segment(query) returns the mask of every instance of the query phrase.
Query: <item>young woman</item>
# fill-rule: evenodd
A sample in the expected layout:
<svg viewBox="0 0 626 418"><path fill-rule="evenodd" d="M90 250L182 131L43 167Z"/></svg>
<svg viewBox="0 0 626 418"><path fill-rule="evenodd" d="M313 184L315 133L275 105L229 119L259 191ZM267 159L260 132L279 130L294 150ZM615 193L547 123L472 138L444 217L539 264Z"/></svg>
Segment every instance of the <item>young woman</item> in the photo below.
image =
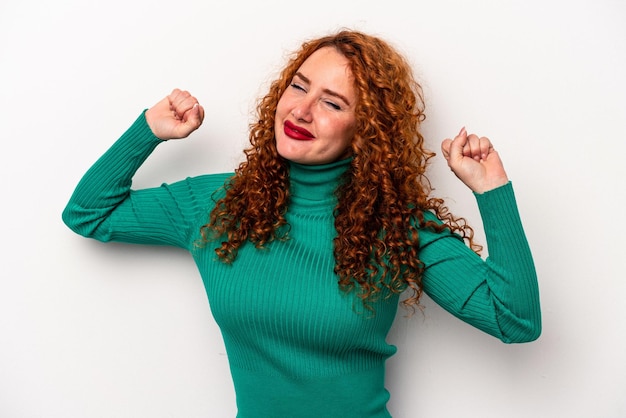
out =
<svg viewBox="0 0 626 418"><path fill-rule="evenodd" d="M518 213L511 183L490 140L464 131L442 143L442 153L456 176L474 192L483 219L490 258L481 259L470 227L449 212L443 201L433 196L424 170L433 153L425 149L419 126L424 117L423 95L406 60L382 39L352 30L305 42L259 102L245 161L232 173L204 175L150 189L130 190L131 178L160 142L186 137L201 125L205 112L193 95L177 89L143 114L84 175L62 215L66 224L78 234L99 240L178 246L191 252L201 274L213 314L222 331L234 381L239 417L390 417L385 405L390 397L384 386L384 363L396 350L385 341L400 303L415 308L423 292L460 319L508 343L533 341L542 331L536 275L531 254Z"/></svg>

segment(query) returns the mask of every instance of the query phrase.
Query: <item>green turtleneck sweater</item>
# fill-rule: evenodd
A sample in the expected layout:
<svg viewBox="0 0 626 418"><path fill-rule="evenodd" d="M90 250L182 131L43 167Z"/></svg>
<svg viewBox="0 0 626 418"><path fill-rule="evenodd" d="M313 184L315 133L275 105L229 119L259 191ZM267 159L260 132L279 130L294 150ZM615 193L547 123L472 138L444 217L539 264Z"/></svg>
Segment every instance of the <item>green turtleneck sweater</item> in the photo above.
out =
<svg viewBox="0 0 626 418"><path fill-rule="evenodd" d="M359 418L390 417L386 407L389 395L384 386L384 363L397 349L385 341L398 307L398 295L374 303L375 315L359 312L355 294L340 291L334 271L333 238L336 234L332 212L336 202L334 193L339 177L349 166L348 160L320 166L290 165L291 199L286 217L290 225L289 240L270 243L264 250L247 243L240 249L236 260L230 265L217 261L212 244L202 249L194 245L216 199L224 195L221 188L232 173L199 176L149 189L131 190L132 176L161 141L152 134L142 114L126 132L85 174L63 212L63 221L77 233L97 240L175 246L188 250L192 254L204 282L211 310L224 338L236 392L239 418L292 417ZM424 290L430 297L455 316L507 343L531 341L539 336L541 326L537 282L532 258L519 217L511 183L476 197L486 231L489 259L483 260L473 252L455 234L420 231L420 258L426 267L423 279Z"/></svg>

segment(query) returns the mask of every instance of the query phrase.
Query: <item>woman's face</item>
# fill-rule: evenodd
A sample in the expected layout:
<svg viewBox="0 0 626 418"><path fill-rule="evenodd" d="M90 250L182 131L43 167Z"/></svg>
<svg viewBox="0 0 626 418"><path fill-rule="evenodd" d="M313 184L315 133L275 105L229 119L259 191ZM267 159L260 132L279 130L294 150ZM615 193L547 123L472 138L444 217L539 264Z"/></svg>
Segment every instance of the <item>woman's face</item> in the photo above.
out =
<svg viewBox="0 0 626 418"><path fill-rule="evenodd" d="M355 112L356 94L351 71L347 59L332 47L324 47L313 53L300 67L278 102L275 120L275 134L278 153L284 158L297 163L311 165L328 163L347 158L350 154L350 147L354 134L356 122Z"/></svg>

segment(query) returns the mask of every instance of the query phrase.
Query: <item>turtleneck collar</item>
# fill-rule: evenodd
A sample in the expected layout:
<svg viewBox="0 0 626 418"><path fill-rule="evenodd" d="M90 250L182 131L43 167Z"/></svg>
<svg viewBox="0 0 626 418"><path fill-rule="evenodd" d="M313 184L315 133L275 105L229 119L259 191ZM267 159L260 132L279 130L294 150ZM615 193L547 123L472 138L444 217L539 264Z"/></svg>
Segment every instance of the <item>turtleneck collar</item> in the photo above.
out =
<svg viewBox="0 0 626 418"><path fill-rule="evenodd" d="M319 205L325 202L334 202L336 198L334 193L339 183L340 177L348 170L353 158L348 158L328 164L316 165L305 165L292 162L289 162L290 174L290 191L292 203L301 204L309 206Z"/></svg>

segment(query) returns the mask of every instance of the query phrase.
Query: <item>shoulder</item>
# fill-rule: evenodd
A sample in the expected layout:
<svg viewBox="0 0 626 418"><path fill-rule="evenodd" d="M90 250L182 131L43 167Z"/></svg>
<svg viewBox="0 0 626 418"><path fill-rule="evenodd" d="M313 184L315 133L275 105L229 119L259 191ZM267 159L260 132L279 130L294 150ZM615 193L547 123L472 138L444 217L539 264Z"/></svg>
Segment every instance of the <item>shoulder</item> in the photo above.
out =
<svg viewBox="0 0 626 418"><path fill-rule="evenodd" d="M422 248L427 245L443 238L454 238L462 241L461 236L451 231L450 227L445 227L443 221L436 216L436 214L429 210L425 210L423 213L424 217L424 225L417 225L419 232L419 241Z"/></svg>
<svg viewBox="0 0 626 418"><path fill-rule="evenodd" d="M167 184L168 187L174 190L178 190L185 189L193 193L199 193L197 192L213 194L225 189L228 185L229 181L235 174L231 172L224 173L205 174L186 178L178 182Z"/></svg>

